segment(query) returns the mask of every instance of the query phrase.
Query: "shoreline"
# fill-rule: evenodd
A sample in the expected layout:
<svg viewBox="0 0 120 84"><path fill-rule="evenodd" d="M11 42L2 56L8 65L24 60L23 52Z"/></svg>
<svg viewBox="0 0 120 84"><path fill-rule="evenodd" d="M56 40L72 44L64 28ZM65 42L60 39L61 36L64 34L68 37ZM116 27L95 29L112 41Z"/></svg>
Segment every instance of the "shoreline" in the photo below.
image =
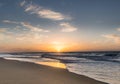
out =
<svg viewBox="0 0 120 84"><path fill-rule="evenodd" d="M30 62L25 62L14 60L7 60L3 58L0 58L0 74L3 74L1 75L0 76L0 84L7 84L5 83L14 84L29 84L27 83L32 84L41 84L39 83L44 84L107 84L109 83L105 83L91 78L86 76L77 74L72 72L70 72L66 69L55 68L47 66L34 63ZM15 76L18 75L17 77Z"/></svg>

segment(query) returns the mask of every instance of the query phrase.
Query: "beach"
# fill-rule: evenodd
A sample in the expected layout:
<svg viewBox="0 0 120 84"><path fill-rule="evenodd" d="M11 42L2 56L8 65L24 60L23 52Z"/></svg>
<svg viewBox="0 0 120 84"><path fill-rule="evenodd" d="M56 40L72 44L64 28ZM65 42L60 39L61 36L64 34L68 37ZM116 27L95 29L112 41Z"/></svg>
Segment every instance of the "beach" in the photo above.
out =
<svg viewBox="0 0 120 84"><path fill-rule="evenodd" d="M78 75L70 72L66 69L55 68L41 65L27 62L22 62L10 60L7 60L0 58L0 84L107 84L102 82L101 82L88 77L82 75Z"/></svg>

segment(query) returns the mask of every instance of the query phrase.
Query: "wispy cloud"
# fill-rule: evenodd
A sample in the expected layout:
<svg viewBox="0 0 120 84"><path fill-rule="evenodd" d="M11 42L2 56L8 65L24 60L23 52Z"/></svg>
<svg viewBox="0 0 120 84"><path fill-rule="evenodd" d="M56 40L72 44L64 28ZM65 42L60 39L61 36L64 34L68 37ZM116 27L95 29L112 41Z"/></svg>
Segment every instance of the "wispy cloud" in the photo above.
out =
<svg viewBox="0 0 120 84"><path fill-rule="evenodd" d="M4 23L16 24L19 24L19 22L8 20L3 20Z"/></svg>
<svg viewBox="0 0 120 84"><path fill-rule="evenodd" d="M9 39L7 38L11 37L11 33L10 32L8 29L9 28L0 28L0 40Z"/></svg>
<svg viewBox="0 0 120 84"><path fill-rule="evenodd" d="M120 28L117 28L118 31L120 31Z"/></svg>
<svg viewBox="0 0 120 84"><path fill-rule="evenodd" d="M23 1L21 4L22 8L23 6L25 10L25 12L29 12L31 14L35 14L39 16L40 18L44 18L54 20L59 20L70 19L70 17L66 16L63 14L59 12L48 9L45 8L37 5L36 4L32 4L32 2L28 4L24 4L27 2Z"/></svg>
<svg viewBox="0 0 120 84"><path fill-rule="evenodd" d="M120 35L118 34L108 34L104 35L101 35L106 38L110 41L111 40L116 43L120 44ZM120 28L117 28L117 31L120 31Z"/></svg>
<svg viewBox="0 0 120 84"><path fill-rule="evenodd" d="M17 24L18 24L30 29L32 32L51 32L48 30L46 30L42 28L34 26L27 22L19 22L8 20L3 20L4 23Z"/></svg>
<svg viewBox="0 0 120 84"><path fill-rule="evenodd" d="M44 35L43 35L39 33L28 32L27 34L21 34L15 37L15 39L21 41L25 41L30 42L28 41L32 42L36 42L36 43L41 41L48 36Z"/></svg>
<svg viewBox="0 0 120 84"><path fill-rule="evenodd" d="M43 9L37 13L40 17L46 18L54 20L61 20L65 19L65 16L58 12L56 12L51 10L45 9Z"/></svg>
<svg viewBox="0 0 120 84"><path fill-rule="evenodd" d="M20 6L24 6L26 2L25 0L21 2L20 5Z"/></svg>
<svg viewBox="0 0 120 84"><path fill-rule="evenodd" d="M104 37L108 39L110 39L114 41L116 43L120 43L120 36L116 34L110 34L106 35L101 35Z"/></svg>
<svg viewBox="0 0 120 84"><path fill-rule="evenodd" d="M60 25L62 28L62 32L73 32L77 30L77 28L73 26L69 23L64 23L66 22L60 24Z"/></svg>
<svg viewBox="0 0 120 84"><path fill-rule="evenodd" d="M13 39L13 41L17 40L15 41L19 43L20 41L24 41L24 43L30 42L35 43L39 43L45 39L46 37L47 39L47 35L42 33L39 33L42 31L38 32L40 31L33 30L27 31L21 31L21 32L16 34L15 32L16 28L16 27L12 29L14 31L9 31L9 28L0 28L0 40L2 40L6 39L12 41ZM18 28L17 29L18 31Z"/></svg>
<svg viewBox="0 0 120 84"><path fill-rule="evenodd" d="M27 22L21 22L21 25L25 27L30 29L31 31L36 32L51 32L49 30L45 30L41 28L34 26Z"/></svg>

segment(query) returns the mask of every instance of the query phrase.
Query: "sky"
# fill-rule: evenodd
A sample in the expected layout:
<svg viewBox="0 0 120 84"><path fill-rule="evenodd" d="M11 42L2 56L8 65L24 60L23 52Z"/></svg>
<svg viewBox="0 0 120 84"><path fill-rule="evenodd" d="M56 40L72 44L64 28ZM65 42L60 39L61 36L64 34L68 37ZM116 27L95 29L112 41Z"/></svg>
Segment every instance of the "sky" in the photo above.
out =
<svg viewBox="0 0 120 84"><path fill-rule="evenodd" d="M59 52L76 51L119 51L120 49L120 0L0 0L0 52L29 52L27 51L34 52L39 52L44 51L48 52L55 51Z"/></svg>

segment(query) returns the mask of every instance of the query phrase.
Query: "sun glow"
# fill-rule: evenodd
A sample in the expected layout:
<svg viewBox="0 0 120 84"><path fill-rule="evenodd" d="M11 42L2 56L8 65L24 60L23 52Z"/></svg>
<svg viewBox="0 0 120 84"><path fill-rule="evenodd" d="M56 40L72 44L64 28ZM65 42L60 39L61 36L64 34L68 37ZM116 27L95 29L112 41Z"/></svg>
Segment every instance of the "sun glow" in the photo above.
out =
<svg viewBox="0 0 120 84"><path fill-rule="evenodd" d="M65 48L65 44L62 42L54 41L56 42L52 42L53 46L54 49L58 52L64 51L62 50Z"/></svg>

